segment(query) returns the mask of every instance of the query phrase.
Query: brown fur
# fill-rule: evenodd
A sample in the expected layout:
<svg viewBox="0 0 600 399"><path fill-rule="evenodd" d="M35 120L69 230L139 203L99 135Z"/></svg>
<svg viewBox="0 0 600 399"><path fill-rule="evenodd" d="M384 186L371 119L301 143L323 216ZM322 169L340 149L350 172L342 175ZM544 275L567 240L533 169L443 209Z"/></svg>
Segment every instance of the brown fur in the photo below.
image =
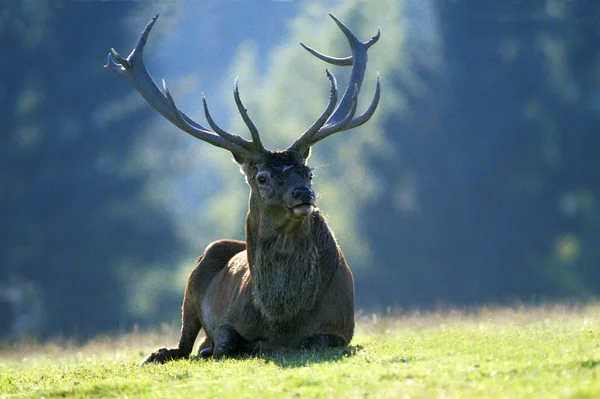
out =
<svg viewBox="0 0 600 399"><path fill-rule="evenodd" d="M288 150L281 152L268 152L259 158L237 159L251 189L246 225L246 241L220 240L209 245L200 258L188 281L182 309L182 328L178 347L170 349L161 348L149 355L144 362L161 362L189 356L199 331L203 328L207 336L200 347L200 356L219 358L232 355L303 348L317 348L348 345L353 335L354 325L354 287L352 274L324 218L316 207L312 212L298 215L290 209L300 201L293 194L297 188L310 188L311 178L310 169L305 164L308 155ZM267 183L259 183L259 176L267 178Z"/></svg>

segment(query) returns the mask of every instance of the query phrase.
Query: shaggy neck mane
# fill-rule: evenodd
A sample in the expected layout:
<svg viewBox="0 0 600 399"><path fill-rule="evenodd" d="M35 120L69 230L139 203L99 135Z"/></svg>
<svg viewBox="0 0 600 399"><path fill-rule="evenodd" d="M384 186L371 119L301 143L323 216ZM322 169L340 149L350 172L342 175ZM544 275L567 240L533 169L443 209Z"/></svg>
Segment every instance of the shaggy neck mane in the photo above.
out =
<svg viewBox="0 0 600 399"><path fill-rule="evenodd" d="M284 229L277 231L261 231L260 226L255 224L252 220L247 220L248 259L254 287L255 303L268 320L281 323L302 317L301 311L310 311L316 302L321 282L319 267L320 252L318 246L319 242L315 238L315 228L322 220L320 214L316 212L292 228Z"/></svg>

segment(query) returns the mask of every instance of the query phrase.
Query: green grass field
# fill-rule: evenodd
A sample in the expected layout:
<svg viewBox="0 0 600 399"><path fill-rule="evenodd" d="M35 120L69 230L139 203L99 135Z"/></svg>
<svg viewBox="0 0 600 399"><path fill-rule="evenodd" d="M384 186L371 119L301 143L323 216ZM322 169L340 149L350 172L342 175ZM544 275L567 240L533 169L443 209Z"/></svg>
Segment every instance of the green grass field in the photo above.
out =
<svg viewBox="0 0 600 399"><path fill-rule="evenodd" d="M217 362L195 358L140 368L139 363L154 347L175 344L178 326L166 327L161 331L146 333L135 332L114 337L99 337L82 345L74 345L64 341L39 344L25 342L0 345L0 397L148 397L185 398L194 396L205 398L350 398L361 397L384 398L564 398L600 398L600 304L580 306L555 306L532 308L483 308L474 312L452 311L398 316L358 316L357 333L349 348L314 352L298 352L243 359L229 359Z"/></svg>

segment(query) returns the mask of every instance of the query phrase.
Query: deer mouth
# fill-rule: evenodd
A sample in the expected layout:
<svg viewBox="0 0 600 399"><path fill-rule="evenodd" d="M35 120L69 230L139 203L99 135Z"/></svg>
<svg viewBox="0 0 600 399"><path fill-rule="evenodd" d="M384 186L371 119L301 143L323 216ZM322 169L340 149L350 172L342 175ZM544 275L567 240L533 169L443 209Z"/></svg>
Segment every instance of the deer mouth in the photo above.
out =
<svg viewBox="0 0 600 399"><path fill-rule="evenodd" d="M304 217L309 215L313 213L315 209L315 208L314 204L310 203L301 203L294 206L290 207L290 209L294 217Z"/></svg>

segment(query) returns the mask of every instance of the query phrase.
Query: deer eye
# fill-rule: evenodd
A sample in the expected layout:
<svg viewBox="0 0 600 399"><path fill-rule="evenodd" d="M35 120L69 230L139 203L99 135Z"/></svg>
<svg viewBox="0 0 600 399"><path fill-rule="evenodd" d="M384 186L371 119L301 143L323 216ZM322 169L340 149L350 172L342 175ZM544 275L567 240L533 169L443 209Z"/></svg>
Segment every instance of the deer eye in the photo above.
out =
<svg viewBox="0 0 600 399"><path fill-rule="evenodd" d="M267 183L268 179L265 173L259 173L256 178L256 180L259 185L263 185Z"/></svg>
<svg viewBox="0 0 600 399"><path fill-rule="evenodd" d="M313 176L314 176L312 172L308 172L307 175L308 180L312 182L313 178Z"/></svg>

